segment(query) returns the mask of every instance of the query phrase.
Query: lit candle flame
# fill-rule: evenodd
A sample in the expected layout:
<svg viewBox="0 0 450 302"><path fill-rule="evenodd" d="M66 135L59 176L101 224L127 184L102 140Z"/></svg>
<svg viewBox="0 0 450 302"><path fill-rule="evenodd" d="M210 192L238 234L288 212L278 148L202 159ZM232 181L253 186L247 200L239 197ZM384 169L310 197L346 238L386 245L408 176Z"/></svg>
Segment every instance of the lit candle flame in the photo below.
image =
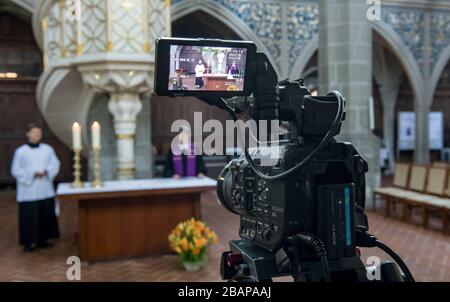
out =
<svg viewBox="0 0 450 302"><path fill-rule="evenodd" d="M92 135L92 145L93 149L100 149L101 147L101 125L96 121L94 121L91 127Z"/></svg>
<svg viewBox="0 0 450 302"><path fill-rule="evenodd" d="M81 141L81 127L79 123L78 122L74 122L72 126L72 137L73 149L76 150L81 150L82 146Z"/></svg>

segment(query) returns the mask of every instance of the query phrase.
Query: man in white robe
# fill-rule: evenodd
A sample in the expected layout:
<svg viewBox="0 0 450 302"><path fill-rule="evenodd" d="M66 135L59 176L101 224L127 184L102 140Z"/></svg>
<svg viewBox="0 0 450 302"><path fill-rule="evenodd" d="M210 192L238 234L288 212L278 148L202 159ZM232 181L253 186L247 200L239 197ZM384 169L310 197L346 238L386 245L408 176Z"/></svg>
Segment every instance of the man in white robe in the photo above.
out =
<svg viewBox="0 0 450 302"><path fill-rule="evenodd" d="M44 248L50 246L47 240L59 237L59 230L55 213L55 203L54 199L55 193L53 184L53 180L59 172L60 163L52 147L41 142L42 136L42 129L34 124L30 124L27 130L28 143L19 147L15 152L12 163L11 170L11 174L15 177L17 184L17 190L16 197L19 207L19 227L20 243L23 247L25 251L31 251L38 247Z"/></svg>
<svg viewBox="0 0 450 302"><path fill-rule="evenodd" d="M203 76L205 71L205 67L200 59L199 61L195 68L195 87L198 88L202 88L204 84L203 81Z"/></svg>

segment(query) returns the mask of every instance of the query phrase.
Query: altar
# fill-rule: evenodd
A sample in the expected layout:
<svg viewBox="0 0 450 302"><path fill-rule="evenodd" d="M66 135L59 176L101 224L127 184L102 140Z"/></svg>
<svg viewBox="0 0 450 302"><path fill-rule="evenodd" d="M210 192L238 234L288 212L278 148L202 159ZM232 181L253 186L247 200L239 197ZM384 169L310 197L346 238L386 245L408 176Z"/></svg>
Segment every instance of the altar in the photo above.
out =
<svg viewBox="0 0 450 302"><path fill-rule="evenodd" d="M205 84L206 90L211 91L227 91L227 87L232 84L236 84L236 79L233 78L229 79L227 74L205 74L203 77Z"/></svg>
<svg viewBox="0 0 450 302"><path fill-rule="evenodd" d="M87 182L83 188L73 188L70 183L60 183L57 189L57 199L62 202L78 202L79 218L78 241L80 259L87 262L113 259L165 254L170 252L167 238L171 230L180 222L193 217L201 220L200 197L203 192L215 190L216 186L216 181L210 178L198 178L191 177L182 179L149 179L110 181L106 181L102 187L94 188Z"/></svg>

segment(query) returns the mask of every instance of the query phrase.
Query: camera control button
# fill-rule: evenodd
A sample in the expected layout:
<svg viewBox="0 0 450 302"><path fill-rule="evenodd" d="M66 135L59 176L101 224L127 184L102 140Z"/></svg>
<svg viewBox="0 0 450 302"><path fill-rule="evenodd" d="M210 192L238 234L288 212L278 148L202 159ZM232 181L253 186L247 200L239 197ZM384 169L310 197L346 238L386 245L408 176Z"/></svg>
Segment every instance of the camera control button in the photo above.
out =
<svg viewBox="0 0 450 302"><path fill-rule="evenodd" d="M270 230L266 228L263 229L261 234L263 239L268 240L270 239L270 234L271 236Z"/></svg>

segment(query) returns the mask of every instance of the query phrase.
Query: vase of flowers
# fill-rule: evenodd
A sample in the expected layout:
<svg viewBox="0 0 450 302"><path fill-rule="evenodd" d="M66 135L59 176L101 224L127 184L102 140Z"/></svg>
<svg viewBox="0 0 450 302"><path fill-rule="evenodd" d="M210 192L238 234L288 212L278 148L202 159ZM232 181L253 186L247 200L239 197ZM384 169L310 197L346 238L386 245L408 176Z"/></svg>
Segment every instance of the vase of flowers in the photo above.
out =
<svg viewBox="0 0 450 302"><path fill-rule="evenodd" d="M197 271L206 265L208 260L208 249L210 246L218 241L216 233L211 230L204 222L192 218L189 220L178 224L170 234L168 238L171 249L179 255L183 267L188 271Z"/></svg>

